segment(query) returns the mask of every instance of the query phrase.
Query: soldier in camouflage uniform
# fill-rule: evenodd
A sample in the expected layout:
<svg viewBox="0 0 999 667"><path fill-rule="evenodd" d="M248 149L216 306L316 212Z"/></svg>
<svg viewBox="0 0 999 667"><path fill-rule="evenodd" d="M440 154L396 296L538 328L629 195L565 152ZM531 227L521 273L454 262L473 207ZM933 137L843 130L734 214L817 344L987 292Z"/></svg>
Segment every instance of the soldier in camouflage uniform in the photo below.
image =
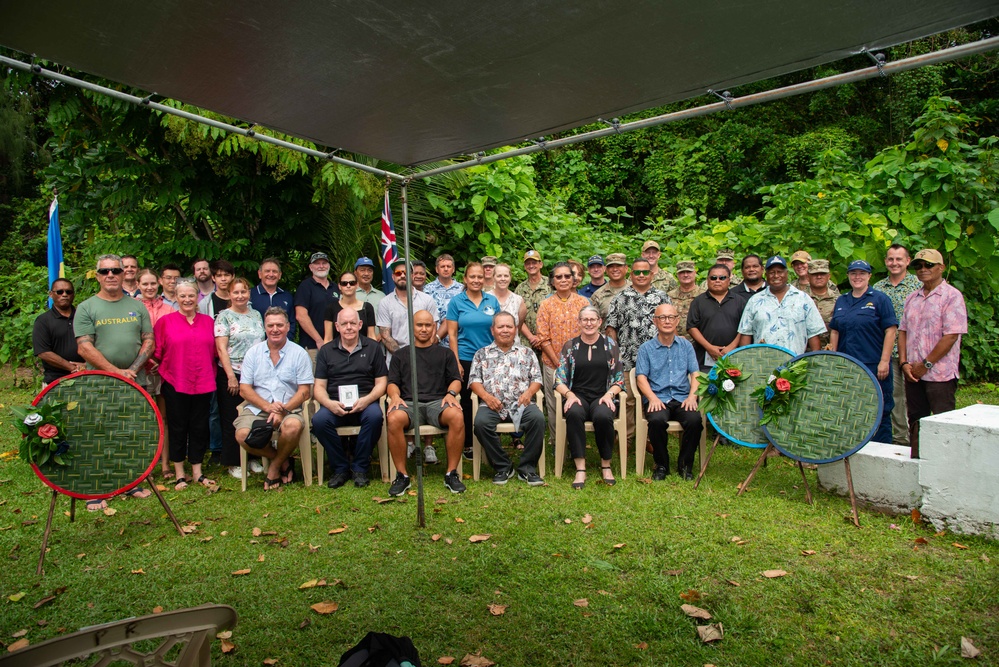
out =
<svg viewBox="0 0 999 667"><path fill-rule="evenodd" d="M659 267L658 264L661 254L661 250L659 244L653 240L647 240L642 247L642 257L650 263L652 271L652 287L663 292L668 292L676 288L678 284L674 276L669 272Z"/></svg>
<svg viewBox="0 0 999 667"><path fill-rule="evenodd" d="M529 277L517 286L515 293L521 296L524 300L527 310L525 321L520 324L521 339L524 345L533 348L540 355L538 346L541 342L537 336L537 315L540 304L552 293L547 277L542 274L543 265L541 254L535 250L529 250L524 255L524 267Z"/></svg>
<svg viewBox="0 0 999 667"><path fill-rule="evenodd" d="M735 258L734 251L728 248L722 248L717 252L716 259L716 264L721 264L727 267L730 272L730 287L734 287L742 283L742 277L740 273L735 270ZM708 280L706 279L699 284L701 292L707 291L708 287Z"/></svg>
<svg viewBox="0 0 999 667"><path fill-rule="evenodd" d="M680 317L675 334L681 336L692 342L694 342L686 330L686 321L691 302L696 297L707 289L696 284L696 266L694 261L679 261L677 265L677 278L679 282L678 287L668 293Z"/></svg>
<svg viewBox="0 0 999 667"><path fill-rule="evenodd" d="M809 253L803 250L798 250L791 255L790 262L791 268L798 277L794 282L789 281L789 283L807 294L810 289L810 280L808 270L808 264L812 259Z"/></svg>
<svg viewBox="0 0 999 667"><path fill-rule="evenodd" d="M606 273L607 279L604 285L597 290L590 298L591 303L599 312L601 318L604 322L603 328L607 327L606 322L612 299L629 285L627 260L624 253L610 253L606 259Z"/></svg>
<svg viewBox="0 0 999 667"><path fill-rule="evenodd" d="M838 290L834 293L829 282L829 262L824 259L818 259L808 261L807 270L811 289L808 293L812 298L827 328L826 332L819 336L820 349L828 349L829 341L828 325L833 315L836 301L839 296Z"/></svg>

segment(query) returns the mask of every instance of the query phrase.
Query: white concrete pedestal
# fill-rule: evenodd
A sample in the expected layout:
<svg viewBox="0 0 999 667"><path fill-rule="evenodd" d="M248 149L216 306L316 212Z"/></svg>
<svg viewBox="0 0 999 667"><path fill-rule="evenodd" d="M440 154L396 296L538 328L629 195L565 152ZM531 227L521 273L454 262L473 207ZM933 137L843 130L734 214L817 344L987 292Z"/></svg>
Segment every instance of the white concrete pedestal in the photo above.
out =
<svg viewBox="0 0 999 667"><path fill-rule="evenodd" d="M859 499L880 508L899 513L908 513L911 509L920 507L923 493L919 481L919 461L910 459L910 448L875 442L870 442L858 453L850 457L851 469L855 493ZM820 465L817 472L820 487L839 495L849 495L843 460L832 463Z"/></svg>
<svg viewBox="0 0 999 667"><path fill-rule="evenodd" d="M963 409L923 418L920 428L920 444L919 481L923 491L922 515L939 530L944 528L959 533L985 534L993 538L999 538L999 406L975 405Z"/></svg>

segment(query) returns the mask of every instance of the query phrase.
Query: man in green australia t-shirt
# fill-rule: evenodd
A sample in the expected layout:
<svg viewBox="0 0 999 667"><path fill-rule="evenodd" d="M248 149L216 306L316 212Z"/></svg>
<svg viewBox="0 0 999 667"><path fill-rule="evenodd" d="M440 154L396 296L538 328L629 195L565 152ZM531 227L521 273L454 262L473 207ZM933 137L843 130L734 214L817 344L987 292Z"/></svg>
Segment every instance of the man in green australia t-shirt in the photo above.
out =
<svg viewBox="0 0 999 667"><path fill-rule="evenodd" d="M122 289L122 265L120 256L108 254L99 257L97 263L97 279L101 287L97 294L83 302L78 308L74 320L74 330L80 356L86 360L89 369L103 370L123 376L140 384L144 383L144 367L154 350L153 331L148 311L141 302L125 294Z"/></svg>

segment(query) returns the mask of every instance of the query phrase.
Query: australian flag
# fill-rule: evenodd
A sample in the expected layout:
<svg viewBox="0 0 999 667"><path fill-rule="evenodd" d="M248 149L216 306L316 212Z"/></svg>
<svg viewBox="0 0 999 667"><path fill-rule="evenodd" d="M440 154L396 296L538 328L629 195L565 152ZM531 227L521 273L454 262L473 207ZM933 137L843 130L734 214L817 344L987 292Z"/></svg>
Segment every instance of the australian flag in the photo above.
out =
<svg viewBox="0 0 999 667"><path fill-rule="evenodd" d="M381 220L381 243L383 274L383 291L388 295L394 288L391 272L390 265L399 258L395 233L392 222L388 189L385 189L384 204Z"/></svg>

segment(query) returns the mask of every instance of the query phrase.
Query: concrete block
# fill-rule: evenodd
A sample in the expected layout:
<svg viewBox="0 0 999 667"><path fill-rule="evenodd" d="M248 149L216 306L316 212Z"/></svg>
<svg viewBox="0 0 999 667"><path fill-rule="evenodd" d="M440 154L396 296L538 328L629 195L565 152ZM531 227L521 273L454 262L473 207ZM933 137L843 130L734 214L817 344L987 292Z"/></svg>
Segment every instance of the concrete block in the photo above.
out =
<svg viewBox="0 0 999 667"><path fill-rule="evenodd" d="M983 534L999 540L999 406L975 405L963 409L923 418L920 428L920 449L919 482L923 490L922 514L939 530L945 528L958 533Z"/></svg>
<svg viewBox="0 0 999 667"><path fill-rule="evenodd" d="M919 507L922 497L922 489L919 483L919 462L910 458L910 448L875 442L871 442L850 458L854 490L858 500L897 513L907 513L913 508ZM820 488L846 497L849 493L843 460L819 466L817 471Z"/></svg>

